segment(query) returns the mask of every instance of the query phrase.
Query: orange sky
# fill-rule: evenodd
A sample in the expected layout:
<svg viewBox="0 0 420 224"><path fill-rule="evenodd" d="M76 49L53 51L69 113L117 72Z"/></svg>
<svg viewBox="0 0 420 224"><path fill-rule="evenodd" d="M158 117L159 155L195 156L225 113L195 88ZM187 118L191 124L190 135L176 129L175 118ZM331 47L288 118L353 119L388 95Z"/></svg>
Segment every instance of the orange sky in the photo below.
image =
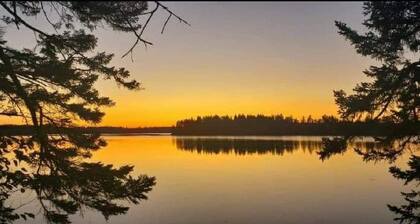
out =
<svg viewBox="0 0 420 224"><path fill-rule="evenodd" d="M145 49L141 46L136 48L133 62L128 58L120 59L121 55L130 47L134 38L129 35L113 31L109 29L98 31L99 45L97 49L115 53L114 65L128 68L135 78L142 83L145 90L133 92L118 88L110 81L100 81L97 86L103 95L109 96L117 102L116 107L104 109L107 113L101 125L136 127L143 126L174 125L177 120L201 115L263 114L279 114L292 115L299 118L311 114L315 117L325 114L336 114L332 90L337 89L351 90L354 85L364 79L362 71L373 62L356 54L355 50L338 34L333 20L340 20L348 23L353 27L360 29L362 18L360 2L328 3L299 2L295 3L279 2L252 3L216 2L170 2L165 4L192 24L190 28L173 20L169 22L164 34L160 35L160 30L166 18L166 13L162 11L154 17L144 36L155 44ZM22 31L17 31L12 25L6 28L6 38L11 46L20 47L30 45L33 35L22 35ZM0 118L0 123L14 123L9 119ZM42 24L43 21L35 20L31 24Z"/></svg>

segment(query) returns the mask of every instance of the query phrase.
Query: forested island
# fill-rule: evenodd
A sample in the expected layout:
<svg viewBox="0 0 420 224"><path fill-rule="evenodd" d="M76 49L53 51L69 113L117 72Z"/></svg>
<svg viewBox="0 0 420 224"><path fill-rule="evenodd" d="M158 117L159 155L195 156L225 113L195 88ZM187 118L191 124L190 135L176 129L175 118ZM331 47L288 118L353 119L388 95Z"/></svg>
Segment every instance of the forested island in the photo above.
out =
<svg viewBox="0 0 420 224"><path fill-rule="evenodd" d="M119 134L123 135L134 134L161 134L184 135L310 135L317 135L364 136L377 136L392 135L395 130L400 130L402 124L406 128L412 127L415 130L419 130L418 122L411 125L394 123L390 121L382 120L346 121L332 116L325 115L318 119L315 119L310 116L306 118L297 119L291 116L283 116L282 114L269 116L261 115L207 116L186 119L178 121L175 126L159 127L139 127L135 128L103 126L101 127L80 127L66 128L67 131L79 131L85 133L112 134ZM19 135L32 134L32 127L24 125L0 125L0 135L12 134ZM48 133L54 134L63 131L63 127L59 130L53 126L46 128Z"/></svg>
<svg viewBox="0 0 420 224"><path fill-rule="evenodd" d="M341 120L333 116L329 116L325 115L318 119L314 119L310 116L306 118L297 119L291 116L285 116L281 114L272 116L258 115L248 115L222 116L210 116L200 117L178 121L172 131L172 135L329 135L352 136L373 136L394 135L394 131L399 129L404 125L404 127L419 128L418 123L411 124L402 124L396 123L382 119L383 120L366 119L362 121L351 121Z"/></svg>

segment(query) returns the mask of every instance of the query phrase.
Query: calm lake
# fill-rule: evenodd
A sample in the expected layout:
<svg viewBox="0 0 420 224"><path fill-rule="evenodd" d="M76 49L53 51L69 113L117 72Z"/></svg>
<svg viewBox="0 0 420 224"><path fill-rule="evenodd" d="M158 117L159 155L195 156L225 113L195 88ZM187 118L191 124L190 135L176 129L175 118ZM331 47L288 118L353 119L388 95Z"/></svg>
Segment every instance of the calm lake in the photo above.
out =
<svg viewBox="0 0 420 224"><path fill-rule="evenodd" d="M223 223L246 224L263 223L267 224L282 223L310 224L321 223L378 223L393 223L394 214L388 209L387 204L400 205L405 203L400 193L412 189L413 185L404 186L404 182L393 177L388 171L391 164L387 162L364 162L360 155L354 152L352 148L375 147L371 139L364 139L349 146L349 150L322 161L317 153L321 146L321 137L184 137L162 136L107 136L108 146L94 154L92 160L113 164L117 166L128 164L135 166L135 174L145 174L156 177L156 184L148 195L148 200L132 206L126 215L112 216L107 223L178 224L212 224ZM85 209L82 216L78 215L71 216L74 223L105 223L105 218L93 210ZM398 159L395 164L406 169L409 156L405 155ZM35 223L44 223L45 219L38 215Z"/></svg>

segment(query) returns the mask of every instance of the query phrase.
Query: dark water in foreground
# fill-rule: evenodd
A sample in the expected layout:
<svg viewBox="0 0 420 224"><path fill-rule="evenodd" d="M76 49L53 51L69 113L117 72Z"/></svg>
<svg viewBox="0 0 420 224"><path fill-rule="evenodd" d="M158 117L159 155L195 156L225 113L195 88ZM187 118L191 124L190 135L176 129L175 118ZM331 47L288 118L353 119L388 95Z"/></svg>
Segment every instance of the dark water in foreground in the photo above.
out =
<svg viewBox="0 0 420 224"><path fill-rule="evenodd" d="M107 223L180 224L202 224L233 223L237 224L256 223L294 223L298 224L333 223L349 224L354 223L393 223L394 214L387 209L387 204L401 205L404 201L399 192L412 190L412 185L404 186L402 181L394 178L388 171L390 164L386 162L366 163L352 150L347 150L344 154L334 156L322 162L316 153L321 147L321 137L182 137L160 136L107 136L108 146L94 154L93 160L120 166L130 164L135 166L135 174L145 174L157 177L157 184L148 195L149 199L137 205L133 205L126 215L114 216ZM73 214L72 219L73 223L104 223L105 219L93 210L85 209L82 216ZM376 146L367 139L351 145L350 149ZM403 156L396 161L396 165L405 168L407 164L408 156ZM13 203L18 204L22 201L29 200L32 195L27 194L26 198L14 198ZM45 223L44 219L40 216L35 220L27 223ZM37 204L28 205L37 211Z"/></svg>

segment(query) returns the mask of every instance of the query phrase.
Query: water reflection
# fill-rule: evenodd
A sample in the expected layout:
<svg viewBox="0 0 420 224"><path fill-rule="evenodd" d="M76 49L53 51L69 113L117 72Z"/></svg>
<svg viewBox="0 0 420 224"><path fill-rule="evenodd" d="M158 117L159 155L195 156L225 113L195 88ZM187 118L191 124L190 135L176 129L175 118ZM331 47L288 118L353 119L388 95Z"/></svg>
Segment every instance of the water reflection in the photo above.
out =
<svg viewBox="0 0 420 224"><path fill-rule="evenodd" d="M17 209L20 205L10 206L11 194L27 194L28 190L37 204L43 203L48 210L42 210L43 214L54 213L71 215L85 207L91 208L83 219L77 215L69 217L76 223L103 223L103 219L98 219L97 213L105 215L124 214L110 219L110 223L225 223L390 223L393 218L404 223L418 223L418 195L404 188L410 188L418 182L418 158L414 159L409 167L399 168L386 162L364 162L353 150L357 148L367 151L379 150L382 146L369 139L351 142L345 145L345 150L333 150L334 142L330 143L330 148L337 153L321 158L323 142L320 137L181 137L159 136L114 136L106 138L109 145L93 154L92 161L68 155L56 160L46 159L37 175L39 164L34 161L24 166L26 171L19 169L22 175L15 169L13 160L5 155L0 158L9 161L9 182L1 182L0 218L9 219L17 213L30 212L37 212L40 207L30 210ZM124 164L132 164L138 168L133 172L139 175L142 171L158 176L159 186L154 186L154 179L145 178L133 183L123 169L115 168ZM137 206L133 206L127 213L128 205L122 202L128 200L135 192L141 201L148 195L152 200ZM12 181L21 185L10 190L5 186ZM400 186L401 182L393 181L395 177L407 182L407 186ZM389 166L396 167L391 170L392 176L388 171ZM103 164L114 164L113 168ZM25 193L20 193L21 188L25 189ZM407 157L398 162L406 162ZM10 194L3 198L3 193ZM398 194L404 190L402 197ZM153 186L153 192L148 193Z"/></svg>
<svg viewBox="0 0 420 224"><path fill-rule="evenodd" d="M382 140L378 138L373 138L376 140L370 145L376 147L369 147L369 144L364 147L353 143L361 137L333 137L335 138L323 137L322 140L322 146L319 152L321 160L327 159L336 154L341 154L349 149L353 150L362 157L364 161L368 162L373 161L387 161L391 163L394 162L405 153L411 154L415 153L419 150L418 145L420 140L413 140L412 136L407 137L399 138L394 138L390 140Z"/></svg>
<svg viewBox="0 0 420 224"><path fill-rule="evenodd" d="M347 149L347 143L345 139L339 137L335 137L333 138L322 138L322 143L319 151L317 152L319 156L320 160L324 161L325 160L336 154L343 154Z"/></svg>
<svg viewBox="0 0 420 224"><path fill-rule="evenodd" d="M249 138L227 137L174 137L174 143L178 149L193 152L207 154L228 154L232 153L237 155L258 154L263 154L282 155L285 153L292 153L298 149L311 154L317 152L322 160L336 153L342 153L349 147L363 148L369 150L374 150L378 148L378 144L372 141L359 141L351 143L349 146L345 145L341 146L340 150L329 150L327 154L323 149L325 142L318 138L313 138L285 139L273 137L253 137ZM330 148L335 149L336 144L331 144Z"/></svg>
<svg viewBox="0 0 420 224"><path fill-rule="evenodd" d="M395 166L390 167L390 172L395 178L400 179L404 181L404 185L411 183L415 183L416 188L413 189L409 192L403 192L401 193L406 203L406 204L395 206L397 205L388 205L388 208L398 216L394 220L398 221L401 223L420 223L420 192L418 188L420 179L420 157L413 155L408 163L409 167L407 170L403 170Z"/></svg>
<svg viewBox="0 0 420 224"><path fill-rule="evenodd" d="M267 154L282 155L286 152L292 152L299 148L300 148L311 153L315 150L321 147L320 142L318 141L303 141L281 140L253 139L238 139L232 138L228 139L218 138L175 138L175 142L178 149L200 153L218 154L222 153L226 154L233 153L238 155L255 154Z"/></svg>
<svg viewBox="0 0 420 224"><path fill-rule="evenodd" d="M381 141L377 142L378 147L371 148L367 147L350 147L347 145L352 142L354 138L338 137L333 138L322 138L322 149L318 152L321 160L327 159L334 155L343 153L350 148L353 148L354 151L361 156L365 162L370 162L387 161L392 164L407 151L411 156L407 164L409 168L406 171L394 165L389 168L389 172L396 178L404 181L404 185L412 184L414 186L410 192L400 192L406 204L400 205L387 205L388 209L395 214L394 220L400 223L420 223L420 192L418 188L420 184L420 157L414 154L419 150L417 141L411 141L413 137L406 137L397 139L393 139L393 141Z"/></svg>
<svg viewBox="0 0 420 224"><path fill-rule="evenodd" d="M233 154L237 155L260 154L284 155L286 153L292 153L298 150L310 153L316 152L321 161L327 160L334 156L343 155L347 150L352 150L361 156L365 162L376 162L384 160L391 164L397 160L405 151L413 152L412 145L403 142L399 142L392 144L374 141L374 139L358 141L354 138L338 137L317 139L313 140L309 138L294 139L268 138L257 138L213 137L175 137L173 141L179 150L194 152L201 154ZM409 169L404 170L393 165L390 167L389 171L395 178L404 180L404 185L413 184L415 188L408 192L401 192L403 199L407 203L400 205L387 205L388 209L395 214L394 220L400 223L420 223L420 192L418 189L420 178L420 157L412 155L408 163Z"/></svg>
<svg viewBox="0 0 420 224"><path fill-rule="evenodd" d="M69 215L75 214L85 208L89 208L101 213L107 220L110 216L124 214L128 211L129 207L121 202L125 201L136 204L147 199L146 193L150 191L155 184L155 178L144 175L133 177L129 174L133 171L134 166L122 166L118 168L99 162L92 162L88 160L92 150L89 146L81 147L75 147L67 141L62 140L60 136L48 136L48 140L43 143L35 142L32 137L0 137L0 223L7 223L21 219L26 220L34 217L37 211L25 208L30 204L34 207L39 207L41 212L48 223L70 223ZM12 206L13 198L24 198L32 195L31 199L27 198L25 203ZM82 135L78 140L83 142L83 138L92 138L96 136Z"/></svg>

